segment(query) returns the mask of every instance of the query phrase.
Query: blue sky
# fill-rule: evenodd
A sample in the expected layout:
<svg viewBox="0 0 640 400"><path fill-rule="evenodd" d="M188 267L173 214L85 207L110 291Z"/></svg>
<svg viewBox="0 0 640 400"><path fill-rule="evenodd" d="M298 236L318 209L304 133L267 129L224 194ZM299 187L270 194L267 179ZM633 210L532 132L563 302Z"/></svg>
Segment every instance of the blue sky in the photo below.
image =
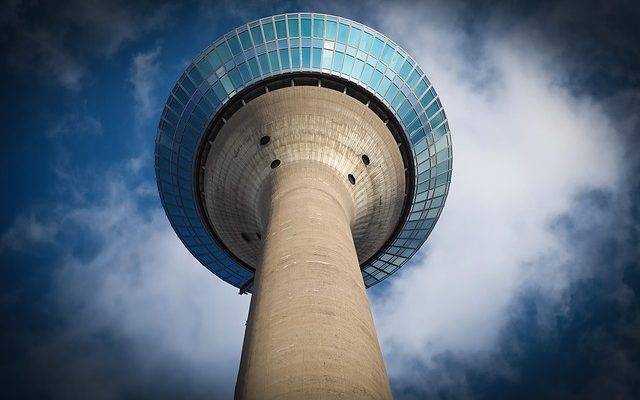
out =
<svg viewBox="0 0 640 400"><path fill-rule="evenodd" d="M407 49L420 63L438 90L451 124L455 157L452 187L444 213L424 248L400 273L368 291L394 394L397 399L580 398L640 398L640 243L639 176L640 34L635 23L640 11L629 2L500 2L490 5L461 1L437 2L264 2L127 3L72 0L54 3L6 2L1 12L3 136L5 144L0 151L0 183L4 189L0 213L0 383L8 398L230 398L235 381L249 300L202 268L181 245L162 212L154 181L153 148L158 116L169 91L188 62L221 34L251 20L279 12L314 11L342 15L374 27Z"/></svg>

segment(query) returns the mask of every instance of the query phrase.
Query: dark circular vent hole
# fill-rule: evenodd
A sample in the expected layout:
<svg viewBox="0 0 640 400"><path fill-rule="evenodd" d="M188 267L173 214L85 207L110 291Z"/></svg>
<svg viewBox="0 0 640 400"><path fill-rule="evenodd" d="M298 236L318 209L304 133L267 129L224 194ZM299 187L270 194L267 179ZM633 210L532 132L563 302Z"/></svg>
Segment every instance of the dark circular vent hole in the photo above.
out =
<svg viewBox="0 0 640 400"><path fill-rule="evenodd" d="M370 160L368 156L365 154L363 155L362 156L362 160L365 165L369 165L370 164Z"/></svg>
<svg viewBox="0 0 640 400"><path fill-rule="evenodd" d="M270 136L263 136L262 138L261 136L260 143L261 145L265 145L269 143L270 141Z"/></svg>
<svg viewBox="0 0 640 400"><path fill-rule="evenodd" d="M356 181L355 177L351 174L348 174L348 178L349 182L353 185L355 185Z"/></svg>
<svg viewBox="0 0 640 400"><path fill-rule="evenodd" d="M274 159L270 165L271 168L273 169L277 168L280 164L280 160L276 159L275 161Z"/></svg>
<svg viewBox="0 0 640 400"><path fill-rule="evenodd" d="M244 233L241 233L242 238L247 242L250 242L251 241L249 235L243 232Z"/></svg>

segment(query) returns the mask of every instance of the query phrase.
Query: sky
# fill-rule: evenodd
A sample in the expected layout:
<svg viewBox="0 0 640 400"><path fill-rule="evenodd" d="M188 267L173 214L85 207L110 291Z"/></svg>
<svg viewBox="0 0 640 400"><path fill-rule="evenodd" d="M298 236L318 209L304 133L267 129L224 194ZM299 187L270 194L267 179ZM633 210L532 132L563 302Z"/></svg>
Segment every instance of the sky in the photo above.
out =
<svg viewBox="0 0 640 400"><path fill-rule="evenodd" d="M154 182L153 151L157 124L164 100L187 64L219 36L240 25L265 16L285 12L322 12L347 17L375 28L402 46L419 62L438 91L452 130L454 165L450 193L441 218L420 252L395 275L367 291L395 399L640 399L640 144L640 7L632 1L476 2L459 0L413 2L345 1L144 2L71 0L57 1L5 1L0 8L2 146L0 150L0 385L3 399L232 398L250 299L202 267L181 244L164 215Z"/></svg>

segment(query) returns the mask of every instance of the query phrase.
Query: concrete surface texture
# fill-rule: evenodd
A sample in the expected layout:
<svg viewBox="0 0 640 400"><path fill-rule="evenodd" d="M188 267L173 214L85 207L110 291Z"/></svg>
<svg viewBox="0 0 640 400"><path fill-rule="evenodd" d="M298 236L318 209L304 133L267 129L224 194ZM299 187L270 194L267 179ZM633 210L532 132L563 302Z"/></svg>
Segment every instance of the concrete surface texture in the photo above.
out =
<svg viewBox="0 0 640 400"><path fill-rule="evenodd" d="M274 160L279 160L282 166L301 160L314 160L331 167L348 187L354 206L354 215L350 223L359 261L364 262L379 250L395 229L401 215L405 192L404 166L398 146L384 122L364 104L343 93L322 87L302 86L279 89L259 96L237 111L226 123L215 138L206 160L204 187L206 211L216 233L227 248L242 261L257 269L266 223L258 213L259 193L272 171L270 167ZM349 173L354 177L355 186L348 181ZM367 156L370 163L365 165L362 155ZM268 138L268 143L261 144L261 138Z"/></svg>
<svg viewBox="0 0 640 400"><path fill-rule="evenodd" d="M263 187L259 209L260 219L266 223L263 252L255 280L236 391L236 399L391 399L391 393L373 322L350 228L356 209L350 184L334 169L321 162L310 160L283 164L272 171Z"/></svg>

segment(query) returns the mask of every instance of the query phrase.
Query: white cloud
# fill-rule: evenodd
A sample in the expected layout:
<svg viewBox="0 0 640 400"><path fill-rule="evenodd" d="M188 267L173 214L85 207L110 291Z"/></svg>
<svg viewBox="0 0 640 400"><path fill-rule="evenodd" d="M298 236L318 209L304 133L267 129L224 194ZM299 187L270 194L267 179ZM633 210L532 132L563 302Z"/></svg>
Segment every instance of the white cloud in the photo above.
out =
<svg viewBox="0 0 640 400"><path fill-rule="evenodd" d="M384 8L384 16L377 15L382 31L405 47L424 68L441 96L453 133L454 168L452 187L443 214L427 244L411 265L395 277L384 292L373 291L374 312L389 371L397 390L412 386L434 396L442 389L462 386L459 393L464 394L465 376L442 376L447 371L438 371L439 359L452 356L470 365L487 368L479 359L499 365L499 342L523 293L535 290L549 313L562 312L568 286L590 273L581 269L580 256L552 228L553 221L561 215L581 212L573 207L575 198L586 190L595 189L616 192L624 166L620 165L618 138L611 121L597 100L573 95L557 83L566 80L562 70L532 42L528 42L527 32L515 30L509 34L495 34L488 30L482 36L470 37L455 15L440 14L436 11L397 6ZM500 374L511 377L515 372L504 364ZM606 217L600 209L592 222Z"/></svg>
<svg viewBox="0 0 640 400"><path fill-rule="evenodd" d="M159 65L158 58L161 50L159 45L149 51L138 53L133 57L130 75L130 81L133 86L134 99L136 105L135 116L138 123L148 120L158 112L158 99L154 89L155 89L159 74Z"/></svg>

